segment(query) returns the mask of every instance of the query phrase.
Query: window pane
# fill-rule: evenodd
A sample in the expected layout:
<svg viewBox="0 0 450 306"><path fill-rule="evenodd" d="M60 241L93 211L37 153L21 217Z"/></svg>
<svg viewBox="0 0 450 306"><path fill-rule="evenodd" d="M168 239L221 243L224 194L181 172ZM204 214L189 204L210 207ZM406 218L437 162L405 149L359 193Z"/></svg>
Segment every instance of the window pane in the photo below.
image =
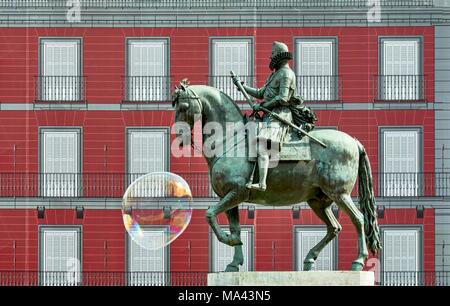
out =
<svg viewBox="0 0 450 306"><path fill-rule="evenodd" d="M137 40L128 42L129 62L127 81L127 99L131 101L162 101L167 100L169 91L169 83L167 63L167 41L163 40Z"/></svg>
<svg viewBox="0 0 450 306"><path fill-rule="evenodd" d="M80 282L81 278L79 263L80 258L79 257L79 231L75 229L43 229L41 233L42 242L40 251L42 255L41 270L41 282L45 285L75 285Z"/></svg>
<svg viewBox="0 0 450 306"><path fill-rule="evenodd" d="M384 278L383 280L385 285L418 285L419 280L416 272L420 271L419 262L419 231L416 229L391 229L383 231L383 264Z"/></svg>
<svg viewBox="0 0 450 306"><path fill-rule="evenodd" d="M418 131L384 131L384 155L382 180L384 196L416 196L419 192L419 180L418 176L419 168L419 136Z"/></svg>
<svg viewBox="0 0 450 306"><path fill-rule="evenodd" d="M169 281L169 277L165 274L167 265L166 260L167 247L158 248L156 247L164 245L165 237L167 234L167 229L143 229L143 244L149 246L149 248L144 248L137 244L129 237L128 241L129 255L129 281L130 285L164 285Z"/></svg>
<svg viewBox="0 0 450 306"><path fill-rule="evenodd" d="M77 101L81 100L82 79L80 75L80 46L79 41L66 41L44 40L42 43L41 74L39 80L40 99L46 101Z"/></svg>
<svg viewBox="0 0 450 306"><path fill-rule="evenodd" d="M220 242L218 240L214 233L211 235L212 241L212 256L211 260L212 264L212 271L217 272L225 271L226 267L233 259L234 251L234 247L231 247ZM244 264L239 267L240 271L251 271L252 263L253 260L251 251L253 247L252 242L253 241L251 229L247 229L243 228L241 231L241 240L243 243L242 248L244 256ZM226 233L230 233L228 229L224 229Z"/></svg>
<svg viewBox="0 0 450 306"><path fill-rule="evenodd" d="M70 197L78 195L79 165L79 136L77 132L73 131L43 131L43 136L42 159L43 163L42 168L42 180L41 185L43 196L58 197Z"/></svg>
<svg viewBox="0 0 450 306"><path fill-rule="evenodd" d="M385 40L383 43L383 52L384 56L383 61L383 74L379 80L384 100L415 100L419 99L422 85L422 81L419 75L420 74L419 59L419 40L414 40L410 41L404 40L397 41L393 40Z"/></svg>
<svg viewBox="0 0 450 306"><path fill-rule="evenodd" d="M251 48L250 41L246 40L241 41L231 40L233 41L217 40L213 42L213 55L214 63L212 63L213 71L213 86L218 88L223 91L235 100L242 100L243 98L242 94L235 87L230 76L230 71L234 71L240 78L244 82L249 85L252 85L251 66L251 60L249 56L251 52Z"/></svg>
<svg viewBox="0 0 450 306"><path fill-rule="evenodd" d="M335 100L337 91L338 79L334 74L334 41L330 40L312 41L298 40L297 45L296 63L297 71L297 87L301 96L308 101L316 101L320 100L324 101L329 100Z"/></svg>
<svg viewBox="0 0 450 306"><path fill-rule="evenodd" d="M297 229L296 232L296 238L295 236L297 247L296 254L297 266L299 270L303 270L303 263L309 251L316 245L324 238L326 234L326 230L317 230ZM314 270L322 270L326 271L329 270L333 270L333 266L334 248L333 242L330 242L322 251L316 261L315 264Z"/></svg>

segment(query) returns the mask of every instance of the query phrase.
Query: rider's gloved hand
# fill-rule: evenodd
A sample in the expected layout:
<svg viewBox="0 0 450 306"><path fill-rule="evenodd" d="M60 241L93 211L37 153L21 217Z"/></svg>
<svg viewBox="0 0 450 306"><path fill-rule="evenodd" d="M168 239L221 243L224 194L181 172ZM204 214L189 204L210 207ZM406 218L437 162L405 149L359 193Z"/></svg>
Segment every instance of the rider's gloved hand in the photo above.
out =
<svg viewBox="0 0 450 306"><path fill-rule="evenodd" d="M241 91L239 85L238 87L239 82L238 79L233 79L233 82L236 87L238 91ZM243 81L240 82L242 86L244 83Z"/></svg>
<svg viewBox="0 0 450 306"><path fill-rule="evenodd" d="M254 104L253 107L253 111L257 112L261 110L261 104Z"/></svg>

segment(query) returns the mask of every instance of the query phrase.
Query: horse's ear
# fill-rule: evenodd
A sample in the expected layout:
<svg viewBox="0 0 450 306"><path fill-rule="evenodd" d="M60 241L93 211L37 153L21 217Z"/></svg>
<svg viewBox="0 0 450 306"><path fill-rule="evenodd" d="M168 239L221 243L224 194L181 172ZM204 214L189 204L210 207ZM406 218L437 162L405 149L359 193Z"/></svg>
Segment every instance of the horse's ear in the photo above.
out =
<svg viewBox="0 0 450 306"><path fill-rule="evenodd" d="M189 78L185 78L180 81L180 85L183 90L187 90L186 89L189 85L190 83L188 79Z"/></svg>

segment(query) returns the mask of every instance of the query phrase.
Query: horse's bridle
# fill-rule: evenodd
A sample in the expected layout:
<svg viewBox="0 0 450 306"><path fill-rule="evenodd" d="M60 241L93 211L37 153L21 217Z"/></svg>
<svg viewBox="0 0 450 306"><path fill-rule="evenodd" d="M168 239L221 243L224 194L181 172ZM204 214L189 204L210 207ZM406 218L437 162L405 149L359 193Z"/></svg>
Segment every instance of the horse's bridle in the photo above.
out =
<svg viewBox="0 0 450 306"><path fill-rule="evenodd" d="M201 113L203 112L203 108L200 97L191 89L188 87L184 87L185 91L188 95L189 96L182 96L184 97L179 96L177 97L177 101L184 100L190 100L192 99L197 101ZM245 135L243 138L235 142L233 146L229 148L219 156L216 156L211 162L210 168L211 172L214 166L217 162L219 160L226 155L229 151L235 147L242 141L246 139ZM203 153L203 152L202 148L197 148L193 142L191 142L192 147L197 150L201 153Z"/></svg>

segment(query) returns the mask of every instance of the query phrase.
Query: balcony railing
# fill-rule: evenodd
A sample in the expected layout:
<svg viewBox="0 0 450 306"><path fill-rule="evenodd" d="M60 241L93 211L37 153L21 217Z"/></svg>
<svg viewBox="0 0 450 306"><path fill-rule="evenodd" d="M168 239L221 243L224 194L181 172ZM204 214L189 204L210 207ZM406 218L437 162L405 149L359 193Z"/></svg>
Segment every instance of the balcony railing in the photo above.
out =
<svg viewBox="0 0 450 306"><path fill-rule="evenodd" d="M372 172L373 180L372 178L374 194L379 197L390 197L394 198L411 197L450 197L450 173L446 172L440 173L426 172L408 173L404 172L388 173L384 173ZM357 183L351 195L356 197L358 194L358 187Z"/></svg>
<svg viewBox="0 0 450 306"><path fill-rule="evenodd" d="M168 76L124 76L124 102L153 102L170 101L170 90L171 78Z"/></svg>
<svg viewBox="0 0 450 306"><path fill-rule="evenodd" d="M231 78L230 75L220 75L216 76L209 76L209 84L212 86L217 88L225 93L231 97L235 101L244 101L245 99L243 95L238 91ZM253 76L240 75L239 77L241 81L248 86L254 86L253 82L254 78Z"/></svg>
<svg viewBox="0 0 450 306"><path fill-rule="evenodd" d="M106 198L121 198L131 182L144 174L115 173L0 173L0 197L38 197L61 198L69 197ZM373 186L376 197L450 197L450 172L440 173L379 173L373 172ZM178 173L189 184L193 197L204 198L217 197L212 189L208 173L203 172L199 173ZM165 195L154 193L154 186L149 186L148 189L138 191L144 196L161 197ZM351 195L358 196L357 185Z"/></svg>
<svg viewBox="0 0 450 306"><path fill-rule="evenodd" d="M25 271L0 271L0 286L206 286L208 272L47 272ZM383 286L450 286L450 272L429 271L410 271L408 272L380 272L376 277L376 285Z"/></svg>
<svg viewBox="0 0 450 306"><path fill-rule="evenodd" d="M377 75L374 80L374 91L375 101L426 101L426 76L422 75Z"/></svg>
<svg viewBox="0 0 450 306"><path fill-rule="evenodd" d="M71 197L104 198L122 198L129 184L139 177L144 174L120 173L19 173L0 173L0 197L38 197L61 198ZM190 186L193 197L207 198L216 196L210 185L208 173L178 173ZM164 195L160 194L155 194L153 186L149 186L147 190L139 190L139 193L145 196L160 197Z"/></svg>
<svg viewBox="0 0 450 306"><path fill-rule="evenodd" d="M342 78L339 76L331 75L316 75L312 76L298 75L297 78L297 89L300 96L306 101L318 102L335 101L340 101L342 96Z"/></svg>
<svg viewBox="0 0 450 306"><path fill-rule="evenodd" d="M345 8L363 8L367 7L367 0L280 0L276 1L272 0L258 0L257 5L253 1L237 0L230 0L226 1L220 0L169 0L161 1L139 0L129 1L131 0L80 0L81 6L87 8L134 8L138 9L145 8L244 8L249 7L268 8L284 7L287 8L325 8L329 7L338 8L340 7ZM10 7L14 8L25 7L67 8L66 0L0 0L0 7ZM433 7L433 0L380 0L381 6L392 7Z"/></svg>
<svg viewBox="0 0 450 306"><path fill-rule="evenodd" d="M0 271L0 286L207 286L207 272L72 272L58 272L14 271Z"/></svg>
<svg viewBox="0 0 450 306"><path fill-rule="evenodd" d="M379 274L377 284L383 286L450 286L450 272L440 271L425 272L421 271L384 271Z"/></svg>
<svg viewBox="0 0 450 306"><path fill-rule="evenodd" d="M35 79L35 98L36 102L84 102L85 97L86 85L85 77L81 76L37 76Z"/></svg>

